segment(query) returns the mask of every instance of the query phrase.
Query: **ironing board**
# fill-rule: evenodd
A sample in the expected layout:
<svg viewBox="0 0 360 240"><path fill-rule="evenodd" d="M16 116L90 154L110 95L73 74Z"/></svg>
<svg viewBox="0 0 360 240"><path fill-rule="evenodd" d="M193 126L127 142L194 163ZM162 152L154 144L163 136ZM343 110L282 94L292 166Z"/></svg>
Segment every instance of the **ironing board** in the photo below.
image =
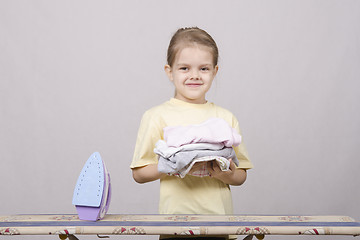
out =
<svg viewBox="0 0 360 240"><path fill-rule="evenodd" d="M0 216L0 236L11 235L59 235L61 239L77 239L74 235L158 235L162 234L179 235L221 235L225 234L236 235L245 235L250 236L255 235L260 240L266 235L351 235L356 236L360 235L360 223L347 216L268 216L246 215L151 215L121 214L109 214L99 221L87 221L79 220L78 215L64 214L62 215L45 214L41 215L18 215Z"/></svg>

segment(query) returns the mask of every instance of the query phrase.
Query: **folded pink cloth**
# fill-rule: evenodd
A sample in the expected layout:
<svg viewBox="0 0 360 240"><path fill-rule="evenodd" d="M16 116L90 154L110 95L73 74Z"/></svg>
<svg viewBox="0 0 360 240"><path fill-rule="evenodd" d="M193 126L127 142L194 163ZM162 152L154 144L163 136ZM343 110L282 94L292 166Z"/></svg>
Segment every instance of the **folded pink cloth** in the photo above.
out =
<svg viewBox="0 0 360 240"><path fill-rule="evenodd" d="M223 143L226 147L237 146L241 143L241 137L236 130L229 125L226 121L220 118L210 118L210 119L200 124L195 125L181 126L172 126L164 128L164 140L167 142L168 146L175 147L179 147L186 144L199 143Z"/></svg>

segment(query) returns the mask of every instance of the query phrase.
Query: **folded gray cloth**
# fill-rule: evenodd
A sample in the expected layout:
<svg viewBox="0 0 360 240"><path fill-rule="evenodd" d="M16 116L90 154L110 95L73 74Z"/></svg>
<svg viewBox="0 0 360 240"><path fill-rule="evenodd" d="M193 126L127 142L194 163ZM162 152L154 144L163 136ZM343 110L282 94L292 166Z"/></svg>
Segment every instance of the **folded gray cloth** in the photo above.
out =
<svg viewBox="0 0 360 240"><path fill-rule="evenodd" d="M226 147L220 150L201 150L185 151L181 151L176 153L170 157L166 158L159 156L158 171L164 173L174 174L178 172L192 162L194 159L202 157L211 156L218 156L223 157L228 159L231 158L235 165L238 165L238 160L236 157L234 149L231 147Z"/></svg>

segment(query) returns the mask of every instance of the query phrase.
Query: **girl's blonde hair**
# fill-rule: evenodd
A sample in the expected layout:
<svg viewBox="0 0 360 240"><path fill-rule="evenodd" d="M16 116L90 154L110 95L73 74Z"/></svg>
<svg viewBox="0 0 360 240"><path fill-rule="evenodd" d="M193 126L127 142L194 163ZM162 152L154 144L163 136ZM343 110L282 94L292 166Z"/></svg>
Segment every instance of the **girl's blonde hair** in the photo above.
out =
<svg viewBox="0 0 360 240"><path fill-rule="evenodd" d="M218 49L216 43L212 37L205 31L197 27L191 27L189 28L181 28L177 30L171 39L168 49L167 54L167 64L171 66L173 65L176 55L182 48L197 44L208 47L212 50L213 58L213 63L215 67L218 62L218 55L219 57Z"/></svg>

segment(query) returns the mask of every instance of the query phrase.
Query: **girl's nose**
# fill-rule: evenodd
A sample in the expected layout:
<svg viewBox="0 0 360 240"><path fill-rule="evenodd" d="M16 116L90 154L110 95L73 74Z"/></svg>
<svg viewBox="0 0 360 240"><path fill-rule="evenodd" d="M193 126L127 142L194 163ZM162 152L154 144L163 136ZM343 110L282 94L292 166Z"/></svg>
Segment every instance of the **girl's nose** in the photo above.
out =
<svg viewBox="0 0 360 240"><path fill-rule="evenodd" d="M197 70L193 70L191 73L191 78L192 80L196 80L200 79L199 71Z"/></svg>

